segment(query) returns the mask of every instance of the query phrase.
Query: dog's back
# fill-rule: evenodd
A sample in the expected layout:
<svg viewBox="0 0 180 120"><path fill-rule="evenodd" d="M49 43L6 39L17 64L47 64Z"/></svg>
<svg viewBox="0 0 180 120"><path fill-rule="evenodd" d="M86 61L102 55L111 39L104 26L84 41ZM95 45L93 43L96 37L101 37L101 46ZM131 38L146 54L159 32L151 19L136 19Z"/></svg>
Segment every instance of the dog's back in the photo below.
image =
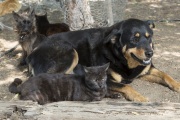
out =
<svg viewBox="0 0 180 120"><path fill-rule="evenodd" d="M49 36L53 34L58 33L70 31L70 30L68 25L64 23L55 23L53 24L49 24L49 27L46 34L48 35L46 36Z"/></svg>
<svg viewBox="0 0 180 120"><path fill-rule="evenodd" d="M82 65L91 66L96 65L95 61L101 63L98 65L102 65L104 62L94 60L92 58L97 56L99 57L103 57L102 54L96 53L98 54L95 53L96 56L92 56L91 52L89 51L95 48L93 47L99 46L98 52L102 51L101 50L101 43L103 42L101 37L103 36L102 29L87 29L89 30L71 31L53 35L47 38L50 39L44 43L31 53L29 57L27 58L28 64L30 64L32 67L35 74L33 75L36 75L42 73L50 73L65 72L73 70L72 66L76 66L79 61Z"/></svg>

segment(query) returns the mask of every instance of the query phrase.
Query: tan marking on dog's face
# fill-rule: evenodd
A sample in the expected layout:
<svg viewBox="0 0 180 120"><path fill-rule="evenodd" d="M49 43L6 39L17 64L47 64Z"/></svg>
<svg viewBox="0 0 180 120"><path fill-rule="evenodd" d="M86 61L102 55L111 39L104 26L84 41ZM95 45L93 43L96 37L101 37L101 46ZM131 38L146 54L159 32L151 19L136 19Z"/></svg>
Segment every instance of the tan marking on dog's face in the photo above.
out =
<svg viewBox="0 0 180 120"><path fill-rule="evenodd" d="M140 33L136 33L135 36L136 37L140 37Z"/></svg>
<svg viewBox="0 0 180 120"><path fill-rule="evenodd" d="M149 37L150 36L148 32L146 32L145 35L147 37Z"/></svg>
<svg viewBox="0 0 180 120"><path fill-rule="evenodd" d="M145 52L143 49L131 48L132 49L128 49L128 50L124 52L124 57L126 58L128 65L129 68L134 68L142 64L140 64L140 63L133 58L132 59L131 53L133 53L137 58L141 60L146 59Z"/></svg>
<svg viewBox="0 0 180 120"><path fill-rule="evenodd" d="M114 80L114 82L120 83L122 80L122 76L111 69L108 70L110 74L113 78Z"/></svg>
<svg viewBox="0 0 180 120"><path fill-rule="evenodd" d="M126 51L126 44L122 49L122 53L125 53Z"/></svg>

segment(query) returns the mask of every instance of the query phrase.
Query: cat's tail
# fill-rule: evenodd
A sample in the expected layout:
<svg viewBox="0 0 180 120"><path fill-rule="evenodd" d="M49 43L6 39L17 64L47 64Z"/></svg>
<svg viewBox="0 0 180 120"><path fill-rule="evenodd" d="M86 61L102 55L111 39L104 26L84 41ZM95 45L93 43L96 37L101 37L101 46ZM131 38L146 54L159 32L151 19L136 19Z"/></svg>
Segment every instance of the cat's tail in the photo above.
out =
<svg viewBox="0 0 180 120"><path fill-rule="evenodd" d="M10 92L13 93L17 94L20 93L20 88L18 87L22 82L22 80L18 78L15 78L13 82L10 84L9 89Z"/></svg>

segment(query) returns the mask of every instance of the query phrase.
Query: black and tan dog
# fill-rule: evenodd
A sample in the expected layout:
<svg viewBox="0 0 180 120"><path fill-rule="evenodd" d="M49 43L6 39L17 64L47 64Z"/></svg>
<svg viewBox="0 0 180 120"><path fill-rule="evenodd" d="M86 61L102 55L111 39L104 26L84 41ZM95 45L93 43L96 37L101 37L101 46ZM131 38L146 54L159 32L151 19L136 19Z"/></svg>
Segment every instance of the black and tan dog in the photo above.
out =
<svg viewBox="0 0 180 120"><path fill-rule="evenodd" d="M108 89L113 92L118 92L123 94L126 99L134 101L147 101L147 99L141 95L128 85L127 84L132 82L136 78L138 78L152 82L158 83L167 86L171 89L175 91L180 92L180 83L176 81L168 75L160 70L156 69L152 63L153 50L153 44L152 39L153 33L152 28L156 27L152 21L143 21L136 19L129 19L118 23L110 27L102 28L96 28L84 30L68 32L54 35L48 38L51 39L42 45L37 48L28 58L28 63L32 66L32 70L35 75L45 72L49 73L64 72L69 73L73 70L77 63L87 66L91 66L100 65L110 62L109 73L108 85Z"/></svg>

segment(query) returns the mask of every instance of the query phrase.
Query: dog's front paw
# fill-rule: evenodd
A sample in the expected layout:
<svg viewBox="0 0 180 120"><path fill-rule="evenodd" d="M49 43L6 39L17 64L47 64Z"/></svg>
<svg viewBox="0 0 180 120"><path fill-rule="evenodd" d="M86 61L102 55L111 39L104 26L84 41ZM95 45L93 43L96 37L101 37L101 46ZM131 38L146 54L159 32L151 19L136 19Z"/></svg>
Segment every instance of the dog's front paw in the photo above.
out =
<svg viewBox="0 0 180 120"><path fill-rule="evenodd" d="M135 92L133 92L130 94L126 94L125 98L128 100L138 102L148 102L148 98L145 97L140 94L139 93L134 91Z"/></svg>
<svg viewBox="0 0 180 120"><path fill-rule="evenodd" d="M145 97L141 95L139 95L137 96L132 99L132 101L139 102L148 102L149 101L148 98Z"/></svg>
<svg viewBox="0 0 180 120"><path fill-rule="evenodd" d="M172 87L173 90L177 92L180 92L180 82L176 82Z"/></svg>
<svg viewBox="0 0 180 120"><path fill-rule="evenodd" d="M17 66L23 66L28 64L26 62L25 59L21 59L19 65Z"/></svg>

